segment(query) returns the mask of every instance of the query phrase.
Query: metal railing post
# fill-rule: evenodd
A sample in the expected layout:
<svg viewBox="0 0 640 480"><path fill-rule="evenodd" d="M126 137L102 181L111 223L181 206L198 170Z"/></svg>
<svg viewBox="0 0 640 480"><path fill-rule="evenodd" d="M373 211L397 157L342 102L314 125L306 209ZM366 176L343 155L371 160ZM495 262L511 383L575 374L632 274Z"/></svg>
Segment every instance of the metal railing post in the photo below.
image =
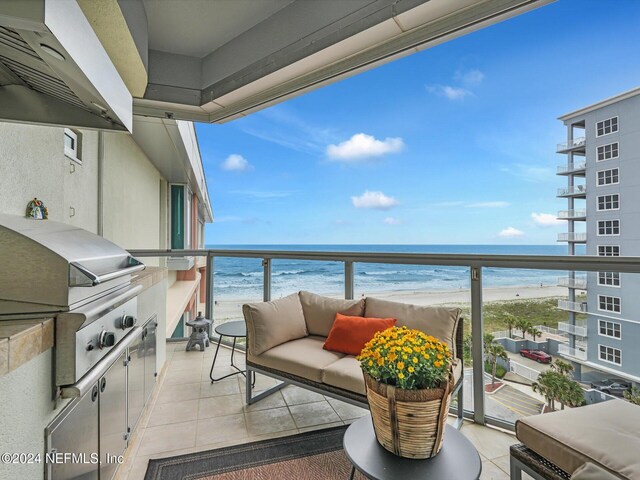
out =
<svg viewBox="0 0 640 480"><path fill-rule="evenodd" d="M272 274L271 265L271 258L265 258L262 260L263 272L263 301L267 302L271 300L271 272Z"/></svg>
<svg viewBox="0 0 640 480"><path fill-rule="evenodd" d="M214 292L214 256L209 252L206 258L206 276L205 283L206 295L205 314L205 318L213 320Z"/></svg>
<svg viewBox="0 0 640 480"><path fill-rule="evenodd" d="M350 300L354 298L354 265L352 261L344 261L344 277L345 299Z"/></svg>
<svg viewBox="0 0 640 480"><path fill-rule="evenodd" d="M472 348L473 370L473 397L474 405L473 416L475 423L485 425L484 397L484 359L483 336L483 318L482 309L483 305L482 296L482 271L481 267L471 267L470 273L471 313Z"/></svg>

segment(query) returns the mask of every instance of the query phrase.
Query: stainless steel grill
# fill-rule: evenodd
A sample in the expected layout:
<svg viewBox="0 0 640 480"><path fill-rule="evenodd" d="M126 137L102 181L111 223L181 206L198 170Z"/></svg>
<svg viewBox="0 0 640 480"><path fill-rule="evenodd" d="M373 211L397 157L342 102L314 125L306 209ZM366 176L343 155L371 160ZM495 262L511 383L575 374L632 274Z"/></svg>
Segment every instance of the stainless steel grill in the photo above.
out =
<svg viewBox="0 0 640 480"><path fill-rule="evenodd" d="M62 396L82 395L93 377L101 375L115 357L122 352L137 334L137 295L143 287L131 285L132 274L144 269L144 265L123 249L103 238L79 228L48 220L37 220L16 216L0 214L0 293L0 320L47 315L55 316L56 385L66 387L62 389Z"/></svg>

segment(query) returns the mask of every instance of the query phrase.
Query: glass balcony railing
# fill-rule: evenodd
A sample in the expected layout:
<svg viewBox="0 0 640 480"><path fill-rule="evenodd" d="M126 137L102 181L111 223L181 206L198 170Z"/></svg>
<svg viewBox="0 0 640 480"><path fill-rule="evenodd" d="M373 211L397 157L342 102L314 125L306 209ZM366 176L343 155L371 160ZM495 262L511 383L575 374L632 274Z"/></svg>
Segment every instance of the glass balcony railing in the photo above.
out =
<svg viewBox="0 0 640 480"><path fill-rule="evenodd" d="M581 313L587 313L587 302L576 302L565 300L558 300L558 308L564 310L576 312Z"/></svg>
<svg viewBox="0 0 640 480"><path fill-rule="evenodd" d="M566 344L560 344L558 347L558 353L561 355L574 358L579 360L583 360L583 361L587 360L587 351L586 347L573 348Z"/></svg>
<svg viewBox="0 0 640 480"><path fill-rule="evenodd" d="M574 185L574 186L559 188L557 192L557 197L580 196L586 196L587 190L585 185Z"/></svg>
<svg viewBox="0 0 640 480"><path fill-rule="evenodd" d="M557 241L562 242L574 242L583 243L587 241L587 232L565 232L563 233L559 233Z"/></svg>
<svg viewBox="0 0 640 480"><path fill-rule="evenodd" d="M586 315L597 314L605 320L600 328L611 330L611 337L615 339L617 322L635 326L633 304L612 294L601 299L602 308L592 302L588 312L586 297L562 288L569 286L579 289L586 287L586 272L621 272L640 281L640 259L633 257L600 257L596 256L467 254L451 253L406 253L345 251L206 249L202 250L133 250L129 252L151 265L159 262L153 257L192 257L196 259L196 280L176 280L168 289L195 292L197 306L188 314L184 302L170 311L169 298L167 294L167 319L163 329L168 343L188 337L191 332L182 322L201 310L205 317L214 320L214 327L226 322L243 320L242 304L271 300L305 290L335 298L356 299L373 297L407 304L449 306L460 308L464 319L462 340L464 416L478 423L511 429L520 417L543 412L544 400L517 381L518 376L530 379L547 369L547 365L532 363L519 354L522 348L545 349L555 358L598 361L587 357L586 344L577 342L571 347L566 341L587 336ZM494 340L507 351L509 359L499 361L501 376L494 379L485 333L491 333ZM576 380L584 384L609 373L595 373L585 368ZM604 308L612 310L623 303L627 320L616 314L615 321L606 322L612 317L601 313ZM640 375L640 367L628 361L620 370L620 375ZM511 383L506 371L516 375L516 383ZM604 352L615 360L615 349ZM216 343L218 339L213 327L210 336ZM204 285L191 285L202 277ZM509 318L524 322L508 324ZM244 350L244 342L235 346Z"/></svg>
<svg viewBox="0 0 640 480"><path fill-rule="evenodd" d="M572 163L557 166L557 174L561 175L566 174L580 172L584 172L586 169L586 162L576 162Z"/></svg>
<svg viewBox="0 0 640 480"><path fill-rule="evenodd" d="M586 209L574 209L572 210L562 210L558 212L557 218L565 220L572 219L586 219L587 214Z"/></svg>
<svg viewBox="0 0 640 480"><path fill-rule="evenodd" d="M563 287L580 289L585 290L587 287L587 278L583 278L559 277L558 280L558 285Z"/></svg>
<svg viewBox="0 0 640 480"><path fill-rule="evenodd" d="M582 337L587 337L587 329L586 325L575 325L570 323L564 322L558 322L558 330Z"/></svg>
<svg viewBox="0 0 640 480"><path fill-rule="evenodd" d="M580 149L585 147L586 143L586 137L579 137L571 140L567 142L557 144L557 152L559 153L569 151L575 149Z"/></svg>

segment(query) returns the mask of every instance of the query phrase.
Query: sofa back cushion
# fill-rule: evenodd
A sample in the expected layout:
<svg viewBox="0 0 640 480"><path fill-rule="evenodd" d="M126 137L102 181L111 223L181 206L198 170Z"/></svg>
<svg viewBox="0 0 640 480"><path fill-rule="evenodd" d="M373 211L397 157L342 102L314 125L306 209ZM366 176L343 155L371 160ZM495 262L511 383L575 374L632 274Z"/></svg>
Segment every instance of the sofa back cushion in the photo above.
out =
<svg viewBox="0 0 640 480"><path fill-rule="evenodd" d="M392 327L396 324L396 319L392 318L369 318L357 316L346 316L337 312L334 323L323 346L325 350L333 351L351 355L359 355L366 343L372 339L376 333Z"/></svg>
<svg viewBox="0 0 640 480"><path fill-rule="evenodd" d="M307 329L310 335L328 336L335 319L336 313L351 316L363 316L365 305L364 299L356 300L346 300L330 298L318 295L305 291L300 291L299 294L301 304Z"/></svg>
<svg viewBox="0 0 640 480"><path fill-rule="evenodd" d="M246 304L242 306L247 328L247 346L250 355L259 355L265 351L291 340L302 338L308 335L302 308L298 294L296 293L274 301Z"/></svg>
<svg viewBox="0 0 640 480"><path fill-rule="evenodd" d="M412 329L416 329L433 336L447 344L454 356L457 356L455 339L457 327L460 318L461 310L457 308L453 308L413 305L367 297L364 316L383 318L391 317L397 319L397 326L405 326Z"/></svg>

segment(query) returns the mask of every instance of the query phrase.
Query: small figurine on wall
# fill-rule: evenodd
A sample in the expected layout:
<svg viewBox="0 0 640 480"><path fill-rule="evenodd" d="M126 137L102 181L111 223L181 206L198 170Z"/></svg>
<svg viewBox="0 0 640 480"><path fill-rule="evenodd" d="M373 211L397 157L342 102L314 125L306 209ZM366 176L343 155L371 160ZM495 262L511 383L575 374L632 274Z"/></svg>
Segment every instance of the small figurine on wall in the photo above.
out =
<svg viewBox="0 0 640 480"><path fill-rule="evenodd" d="M40 220L44 220L48 219L48 212L47 208L41 200L35 198L28 203L26 210L26 216L33 219Z"/></svg>

